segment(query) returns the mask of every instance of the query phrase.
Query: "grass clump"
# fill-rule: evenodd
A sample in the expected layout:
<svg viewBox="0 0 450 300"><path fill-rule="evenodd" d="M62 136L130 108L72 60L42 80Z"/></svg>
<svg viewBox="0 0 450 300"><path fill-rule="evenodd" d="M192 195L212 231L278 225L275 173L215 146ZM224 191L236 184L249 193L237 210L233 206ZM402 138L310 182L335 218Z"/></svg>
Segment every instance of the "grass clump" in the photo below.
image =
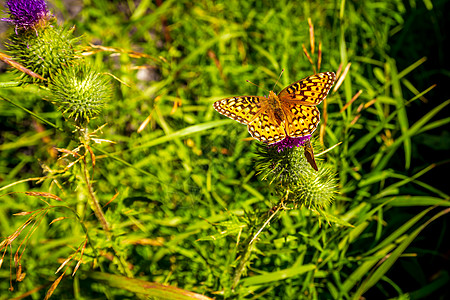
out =
<svg viewBox="0 0 450 300"><path fill-rule="evenodd" d="M191 1L139 2L96 1L85 4L77 15L57 0L54 11L77 29L73 33L84 38L80 46L85 60L111 76L113 96L89 122L68 122L49 99L47 84L20 86L16 73L1 73L0 115L2 123L0 150L0 227L2 258L0 288L8 299L29 293L38 298L52 295L59 298L175 297L243 298L259 297L289 299L340 299L412 297L445 297L448 278L442 258L449 198L444 185L436 175L447 162L448 146L432 143L448 136L448 118L441 114L450 102L424 71L445 73L435 64L429 64L418 46L410 55L402 49L416 38L407 32L412 17L421 14L441 25L443 3L411 1L312 3L237 1ZM217 115L211 103L222 98L241 95L264 95L265 91L245 83L247 79L270 89L283 68L284 72L274 92L317 71L334 71L341 79L319 107L322 119L316 132L314 148L319 169L328 169L335 194L322 196L323 190L307 190L314 198L334 198L333 202L313 210L307 202L295 205L281 188L290 183L290 176L279 185L269 184L275 180L256 166L257 152L244 125ZM298 161L315 172L303 159L301 147ZM303 184L301 173L294 180ZM311 25L315 40L311 42Z"/></svg>

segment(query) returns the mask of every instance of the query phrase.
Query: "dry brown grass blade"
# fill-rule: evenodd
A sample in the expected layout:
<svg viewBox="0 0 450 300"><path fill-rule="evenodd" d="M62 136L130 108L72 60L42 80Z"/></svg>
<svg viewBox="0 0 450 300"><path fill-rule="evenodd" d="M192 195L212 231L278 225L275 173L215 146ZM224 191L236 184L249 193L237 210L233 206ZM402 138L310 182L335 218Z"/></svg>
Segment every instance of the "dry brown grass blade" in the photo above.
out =
<svg viewBox="0 0 450 300"><path fill-rule="evenodd" d="M313 66L314 70L314 74L315 72L315 67L313 61L306 48L304 44L302 44L302 48L304 53L308 59L310 63Z"/></svg>
<svg viewBox="0 0 450 300"><path fill-rule="evenodd" d="M19 262L18 265L16 269L16 281L19 282L23 281L24 277L25 279L26 273L22 273L22 266Z"/></svg>
<svg viewBox="0 0 450 300"><path fill-rule="evenodd" d="M72 261L73 256L77 253L73 254L66 259L60 266L56 271L55 274L57 274L71 259Z"/></svg>
<svg viewBox="0 0 450 300"><path fill-rule="evenodd" d="M34 212L22 212L13 214L15 216L22 216L31 214Z"/></svg>
<svg viewBox="0 0 450 300"><path fill-rule="evenodd" d="M81 155L76 152L66 149L60 148L56 148L57 151L64 153L69 154L75 157L81 157Z"/></svg>
<svg viewBox="0 0 450 300"><path fill-rule="evenodd" d="M56 288L59 284L65 274L65 270L58 278L58 279L55 280L47 292L45 297L44 300L48 300L51 296L55 290Z"/></svg>
<svg viewBox="0 0 450 300"><path fill-rule="evenodd" d="M220 62L215 53L211 50L208 51L208 56L213 60L219 72L219 74L224 81L226 80L225 76L223 74L223 70Z"/></svg>
<svg viewBox="0 0 450 300"><path fill-rule="evenodd" d="M337 71L336 72L336 78L339 78L342 71L343 66L342 63L340 63Z"/></svg>
<svg viewBox="0 0 450 300"><path fill-rule="evenodd" d="M90 146L88 145L86 145L86 147L90 154L92 162L92 167L94 172L94 170L96 162L95 154L93 152Z"/></svg>
<svg viewBox="0 0 450 300"><path fill-rule="evenodd" d="M87 239L86 239L81 250L80 257L80 258L77 263L77 265L76 265L72 274L73 277L81 264L85 248L86 248L87 243Z"/></svg>
<svg viewBox="0 0 450 300"><path fill-rule="evenodd" d="M47 286L51 284L47 283L49 284L41 285L39 286L31 290L30 290L19 296L14 298L9 299L11 300L20 300L26 298L36 292L42 289L47 287Z"/></svg>
<svg viewBox="0 0 450 300"><path fill-rule="evenodd" d="M308 18L309 29L310 39L311 54L313 55L315 51L315 44L314 31L314 27L312 23L311 18Z"/></svg>
<svg viewBox="0 0 450 300"><path fill-rule="evenodd" d="M63 200L59 197L53 194L45 192L36 192L30 191L32 192L25 192L26 195L31 196L35 196L47 198L53 199L58 201L62 201Z"/></svg>
<svg viewBox="0 0 450 300"><path fill-rule="evenodd" d="M116 192L116 194L102 207L105 207L115 200L119 194L121 192Z"/></svg>
<svg viewBox="0 0 450 300"><path fill-rule="evenodd" d="M148 116L142 123L138 129L137 132L138 133L142 132L144 130L151 120L153 112L153 110Z"/></svg>
<svg viewBox="0 0 450 300"><path fill-rule="evenodd" d="M360 90L352 97L352 99L344 105L340 111L340 113L341 113L347 109L361 94L364 91Z"/></svg>
<svg viewBox="0 0 450 300"><path fill-rule="evenodd" d="M27 74L28 75L45 81L46 79L21 65L21 64L16 62L9 56L5 54L0 52L0 60L4 61L5 63L22 72Z"/></svg>
<svg viewBox="0 0 450 300"><path fill-rule="evenodd" d="M62 220L67 219L67 217L61 217L54 219L48 224L50 225L54 223Z"/></svg>
<svg viewBox="0 0 450 300"><path fill-rule="evenodd" d="M344 70L342 74L339 78L333 90L333 92L336 92L339 88L343 82L346 77L351 65L351 63L348 63Z"/></svg>
<svg viewBox="0 0 450 300"><path fill-rule="evenodd" d="M317 68L317 72L320 72L321 63L322 59L322 43L323 42L319 41L318 54Z"/></svg>

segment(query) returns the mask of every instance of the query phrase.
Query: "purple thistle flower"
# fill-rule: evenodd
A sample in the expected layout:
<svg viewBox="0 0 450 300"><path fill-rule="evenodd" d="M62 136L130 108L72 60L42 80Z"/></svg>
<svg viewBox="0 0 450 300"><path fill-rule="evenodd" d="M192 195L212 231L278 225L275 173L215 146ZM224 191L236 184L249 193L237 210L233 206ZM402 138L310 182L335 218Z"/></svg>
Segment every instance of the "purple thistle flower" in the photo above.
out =
<svg viewBox="0 0 450 300"><path fill-rule="evenodd" d="M16 28L16 34L18 28L28 29L33 28L35 29L41 22L46 21L52 17L51 13L47 10L47 6L45 0L7 0L5 6L10 10L6 12L10 14L10 18L2 18L1 20L6 22L13 23Z"/></svg>
<svg viewBox="0 0 450 300"><path fill-rule="evenodd" d="M277 147L278 152L282 151L286 148L290 148L302 146L311 139L311 135L304 135L306 136L298 137L290 137L288 136L284 139L269 146L276 147Z"/></svg>

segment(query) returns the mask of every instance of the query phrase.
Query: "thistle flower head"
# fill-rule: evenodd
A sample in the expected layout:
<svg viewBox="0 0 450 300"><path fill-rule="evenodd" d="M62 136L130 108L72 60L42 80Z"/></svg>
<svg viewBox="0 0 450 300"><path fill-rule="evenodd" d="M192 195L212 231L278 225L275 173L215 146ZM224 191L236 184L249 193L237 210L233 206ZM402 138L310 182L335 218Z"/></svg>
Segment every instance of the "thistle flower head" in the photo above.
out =
<svg viewBox="0 0 450 300"><path fill-rule="evenodd" d="M271 145L271 147L276 147L278 151L279 152L280 152L287 148L290 148L302 146L306 143L311 139L311 135L304 135L306 136L296 137L289 137L289 136L282 140Z"/></svg>
<svg viewBox="0 0 450 300"><path fill-rule="evenodd" d="M306 159L302 149L299 146L305 147L310 143L311 135L298 138L287 138L280 142L271 145L259 144L256 153L258 156L256 160L256 168L261 175L273 186L274 193L282 200L284 204L292 204L295 206L304 206L313 210L319 210L329 205L334 199L336 192L336 186L335 174L328 168L323 165L319 171L314 170Z"/></svg>
<svg viewBox="0 0 450 300"><path fill-rule="evenodd" d="M52 14L47 10L47 6L45 0L7 0L5 6L9 9L5 12L8 13L10 17L8 18L3 18L0 20L14 24L16 28L16 34L18 29L23 29L27 30L32 28L35 29L38 27L44 26L52 17Z"/></svg>
<svg viewBox="0 0 450 300"><path fill-rule="evenodd" d="M53 97L51 101L62 111L66 118L83 125L89 122L90 118L94 117L100 113L111 95L111 88L109 84L109 80L88 65L79 65L63 69L52 76L52 83L49 87Z"/></svg>

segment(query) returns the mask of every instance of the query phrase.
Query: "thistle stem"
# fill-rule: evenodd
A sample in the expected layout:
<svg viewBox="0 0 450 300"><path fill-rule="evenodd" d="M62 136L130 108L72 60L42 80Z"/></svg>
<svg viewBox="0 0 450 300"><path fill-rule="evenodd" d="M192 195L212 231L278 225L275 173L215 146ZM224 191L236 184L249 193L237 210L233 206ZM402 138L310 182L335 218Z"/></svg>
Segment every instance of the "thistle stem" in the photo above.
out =
<svg viewBox="0 0 450 300"><path fill-rule="evenodd" d="M258 237L264 229L275 216L279 211L281 209L281 205L280 205L273 214L270 215L270 216L262 226L253 237L246 247L245 253L243 257L240 262L239 266L236 270L233 280L232 290L233 289L234 290L237 285L246 266L246 264L249 258Z"/></svg>
<svg viewBox="0 0 450 300"><path fill-rule="evenodd" d="M82 168L83 178L86 185L88 195L89 203L96 217L100 222L103 228L110 238L110 226L106 219L101 206L95 194L91 181L86 160L89 154L88 147L89 139L90 139L87 126L85 129L80 132L84 146L85 150L84 158L86 158L82 160Z"/></svg>

